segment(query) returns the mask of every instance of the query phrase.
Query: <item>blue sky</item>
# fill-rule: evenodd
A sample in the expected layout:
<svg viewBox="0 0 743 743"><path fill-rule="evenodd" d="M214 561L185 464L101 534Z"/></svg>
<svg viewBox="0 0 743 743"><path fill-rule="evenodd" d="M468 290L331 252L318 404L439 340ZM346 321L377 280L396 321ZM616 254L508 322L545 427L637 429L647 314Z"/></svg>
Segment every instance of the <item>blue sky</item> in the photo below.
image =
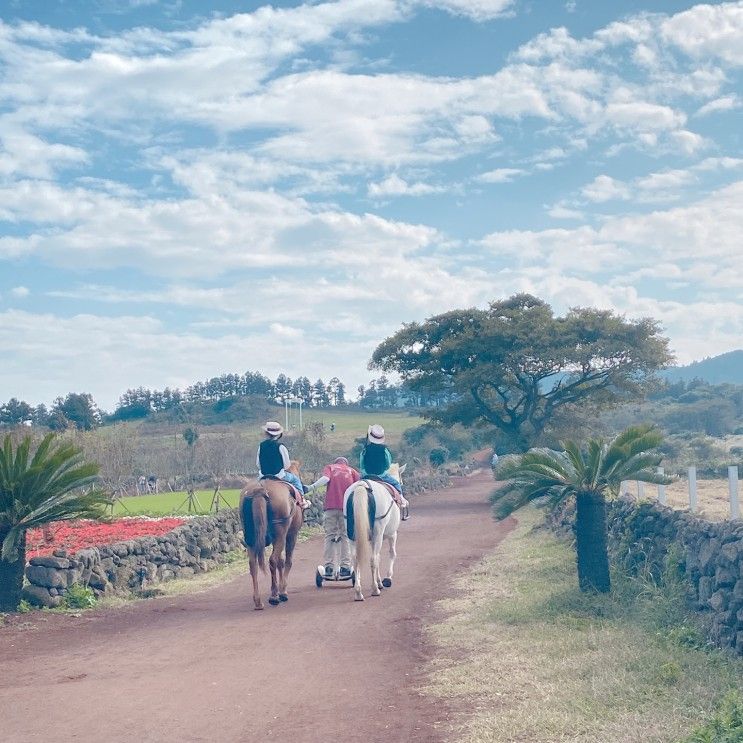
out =
<svg viewBox="0 0 743 743"><path fill-rule="evenodd" d="M651 315L663 324L681 363L743 346L743 151L742 132L743 2L697 5L681 2L525 2L521 0L340 0L307 4L136 0L0 0L0 401L16 396L37 404L69 391L88 391L109 410L126 387L180 385L231 370L342 378L351 389L369 379L366 363L375 345L406 321L527 291L549 300L560 313L571 306L602 306L635 317Z"/></svg>

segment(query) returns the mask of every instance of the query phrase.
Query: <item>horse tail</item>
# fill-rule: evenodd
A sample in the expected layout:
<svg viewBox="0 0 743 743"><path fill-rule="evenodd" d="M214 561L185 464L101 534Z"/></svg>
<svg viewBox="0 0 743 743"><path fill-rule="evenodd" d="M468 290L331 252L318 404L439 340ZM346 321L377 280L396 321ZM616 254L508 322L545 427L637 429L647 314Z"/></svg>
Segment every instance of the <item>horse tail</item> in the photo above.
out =
<svg viewBox="0 0 743 743"><path fill-rule="evenodd" d="M368 501L366 488L362 486L357 486L353 492L354 532L356 547L356 562L358 570L361 571L365 565L369 565L371 553L370 526L368 507ZM356 579L360 581L360 574Z"/></svg>
<svg viewBox="0 0 743 743"><path fill-rule="evenodd" d="M246 488L242 491L238 510L243 529L245 545L255 554L260 567L265 573L265 545L267 526L267 513L265 493L263 488L255 486L251 489Z"/></svg>
<svg viewBox="0 0 743 743"><path fill-rule="evenodd" d="M268 523L267 514L267 501L262 493L252 498L252 513L254 529L254 539L252 549L256 556L259 568L265 573L266 569L265 559L267 527Z"/></svg>

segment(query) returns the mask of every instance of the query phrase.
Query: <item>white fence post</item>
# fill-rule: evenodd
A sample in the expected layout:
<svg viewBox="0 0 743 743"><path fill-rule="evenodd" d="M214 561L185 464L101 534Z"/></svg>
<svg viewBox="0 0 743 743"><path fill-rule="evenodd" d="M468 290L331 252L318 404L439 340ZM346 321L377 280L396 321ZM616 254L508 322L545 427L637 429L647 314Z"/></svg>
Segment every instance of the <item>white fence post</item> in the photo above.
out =
<svg viewBox="0 0 743 743"><path fill-rule="evenodd" d="M730 511L731 519L737 519L741 518L740 507L738 493L738 466L728 466L728 476L730 500Z"/></svg>
<svg viewBox="0 0 743 743"><path fill-rule="evenodd" d="M691 465L688 469L689 506L690 510L693 514L697 509L697 490L696 467Z"/></svg>
<svg viewBox="0 0 743 743"><path fill-rule="evenodd" d="M658 484L658 502L662 505L666 505L666 493L664 484ZM657 470L658 474L664 475L664 467L658 467Z"/></svg>
<svg viewBox="0 0 743 743"><path fill-rule="evenodd" d="M637 481L637 494L638 500L642 500L645 496L645 492L644 487L645 483L641 481Z"/></svg>

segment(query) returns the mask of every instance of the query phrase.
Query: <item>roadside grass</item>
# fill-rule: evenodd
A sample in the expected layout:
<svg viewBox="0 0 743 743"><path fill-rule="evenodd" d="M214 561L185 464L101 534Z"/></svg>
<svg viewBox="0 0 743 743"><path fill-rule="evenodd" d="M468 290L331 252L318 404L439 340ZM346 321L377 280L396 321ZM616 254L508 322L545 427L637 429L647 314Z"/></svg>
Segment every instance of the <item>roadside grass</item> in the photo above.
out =
<svg viewBox="0 0 743 743"><path fill-rule="evenodd" d="M573 550L546 530L534 528L543 518L533 507L519 511L519 524L490 557L456 582L461 595L438 603L447 618L429 628L429 638L436 649L422 692L445 701L464 714L456 723L458 743L552 743L563 741L595 743L678 743L709 718L727 693L743 686L743 662L704 646L702 633L690 622L679 602L678 585L663 589L617 577L612 595L595 597L578 592Z"/></svg>

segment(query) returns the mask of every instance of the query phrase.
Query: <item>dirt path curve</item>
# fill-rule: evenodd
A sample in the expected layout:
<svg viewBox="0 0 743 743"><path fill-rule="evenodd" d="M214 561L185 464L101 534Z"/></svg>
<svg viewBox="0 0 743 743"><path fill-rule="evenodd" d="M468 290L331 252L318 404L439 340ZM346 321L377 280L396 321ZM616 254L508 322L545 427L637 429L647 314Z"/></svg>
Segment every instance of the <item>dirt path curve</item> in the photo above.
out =
<svg viewBox="0 0 743 743"><path fill-rule="evenodd" d="M489 472L456 480L452 488L415 498L412 518L401 526L394 587L360 604L352 601L351 589L335 586L316 590L312 575L323 548L318 539L300 545L289 585L290 603L253 612L248 575L201 593L137 603L123 609L89 612L80 617L58 616L32 620L31 626L0 628L0 739L15 743L31 741L249 741L278 739L296 743L311 743L328 740L364 743L441 740L439 725L447 712L413 692L427 653L420 631L421 623L432 616L434 601L452 591L450 577L494 547L511 526L492 522L485 499L493 483Z"/></svg>

